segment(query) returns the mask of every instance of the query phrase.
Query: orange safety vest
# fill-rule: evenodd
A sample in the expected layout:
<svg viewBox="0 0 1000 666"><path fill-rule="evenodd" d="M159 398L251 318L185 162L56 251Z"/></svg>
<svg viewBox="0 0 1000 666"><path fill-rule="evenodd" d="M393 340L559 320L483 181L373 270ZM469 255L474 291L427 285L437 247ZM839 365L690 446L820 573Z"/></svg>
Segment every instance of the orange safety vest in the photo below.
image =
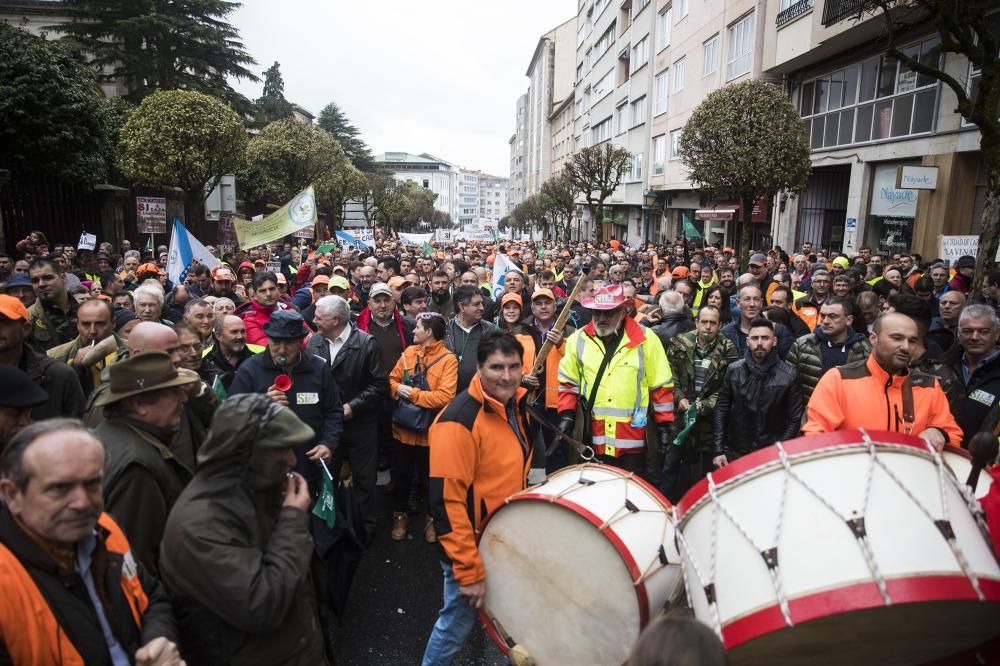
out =
<svg viewBox="0 0 1000 666"><path fill-rule="evenodd" d="M14 554L4 545L0 543L0 587L4 592L4 600L0 607L0 639L15 664L23 666L44 666L55 664L66 666L85 666L83 659L60 626L55 616L31 576ZM141 627L142 617L148 606L148 600L138 576L137 566L124 533L107 513L103 513L97 523L109 533L104 545L109 551L123 556L121 588L130 608L137 627ZM102 583L95 580L95 586Z"/></svg>

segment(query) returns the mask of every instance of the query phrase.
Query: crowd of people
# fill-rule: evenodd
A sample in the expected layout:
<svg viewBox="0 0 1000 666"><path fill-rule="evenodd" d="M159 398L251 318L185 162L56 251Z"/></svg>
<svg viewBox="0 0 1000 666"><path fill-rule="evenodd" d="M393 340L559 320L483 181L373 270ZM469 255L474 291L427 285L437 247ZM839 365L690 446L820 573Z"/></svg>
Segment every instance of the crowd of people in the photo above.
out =
<svg viewBox="0 0 1000 666"><path fill-rule="evenodd" d="M459 242L416 248L379 236L374 248L345 246L327 252L288 243L232 251L210 247L219 265L192 264L178 285L167 280L167 247L151 252L103 242L94 252L54 243L36 231L0 257L0 564L7 603L0 605L0 663L173 664L332 664L329 625L345 604L344 549L362 554L381 529L402 541L412 533L442 549L443 609L428 638L423 664L448 664L475 624L489 584L475 540L483 520L512 494L570 464L593 458L644 476L673 502L713 470L779 440L859 427L916 434L935 447L962 446L977 432L1000 433L1000 270L973 286L974 257L962 257L952 266L908 253L879 254L864 246L853 256L804 244L790 255L778 247L750 254L746 273L733 249L678 242L632 248L618 242ZM391 525L379 521L376 486L386 470L393 509ZM337 498L335 521L315 509L332 489Z"/></svg>

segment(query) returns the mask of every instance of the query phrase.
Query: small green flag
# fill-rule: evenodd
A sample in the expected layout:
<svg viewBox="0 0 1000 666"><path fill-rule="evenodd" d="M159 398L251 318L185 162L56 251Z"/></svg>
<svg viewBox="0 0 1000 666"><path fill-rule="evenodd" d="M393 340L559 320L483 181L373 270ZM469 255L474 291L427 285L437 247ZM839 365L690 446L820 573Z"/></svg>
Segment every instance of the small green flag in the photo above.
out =
<svg viewBox="0 0 1000 666"><path fill-rule="evenodd" d="M332 529L335 526L336 516L333 486L332 480L327 473L322 474L323 484L321 492L312 510L312 514L324 521L328 528Z"/></svg>
<svg viewBox="0 0 1000 666"><path fill-rule="evenodd" d="M317 254L322 254L327 253L333 251L334 247L335 247L333 243L324 243L317 248L316 251Z"/></svg>
<svg viewBox="0 0 1000 666"><path fill-rule="evenodd" d="M697 408L696 404L691 404L689 408L684 413L683 417L684 421L684 425L682 429L673 440L673 444L677 446L682 445L684 441L696 423L697 417Z"/></svg>
<svg viewBox="0 0 1000 666"><path fill-rule="evenodd" d="M212 389L216 394L221 402L222 401L226 400L228 396L228 393L224 385L221 380L221 376L217 375L213 382Z"/></svg>
<svg viewBox="0 0 1000 666"><path fill-rule="evenodd" d="M154 243L153 236L154 235L150 234L145 249L147 252L152 253L154 252Z"/></svg>
<svg viewBox="0 0 1000 666"><path fill-rule="evenodd" d="M423 249L425 256L434 256L434 250L430 243L425 241L423 244Z"/></svg>
<svg viewBox="0 0 1000 666"><path fill-rule="evenodd" d="M539 258L544 258L545 254L545 249L543 245L539 244L537 248L537 253Z"/></svg>
<svg viewBox="0 0 1000 666"><path fill-rule="evenodd" d="M696 228L686 213L683 216L683 223L685 236L689 238L702 239L703 237L702 233Z"/></svg>

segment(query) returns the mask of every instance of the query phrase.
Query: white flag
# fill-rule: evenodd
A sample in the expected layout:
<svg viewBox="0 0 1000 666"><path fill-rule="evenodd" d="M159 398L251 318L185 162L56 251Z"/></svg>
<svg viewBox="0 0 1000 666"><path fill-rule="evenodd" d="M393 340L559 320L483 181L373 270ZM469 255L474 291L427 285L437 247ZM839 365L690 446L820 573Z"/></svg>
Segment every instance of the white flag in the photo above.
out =
<svg viewBox="0 0 1000 666"><path fill-rule="evenodd" d="M505 275L511 270L520 270L506 255L498 252L495 257L493 268L492 281L493 293L494 299L498 299L504 290Z"/></svg>
<svg viewBox="0 0 1000 666"><path fill-rule="evenodd" d="M168 279L175 285L183 282L193 261L196 260L211 269L221 262L209 252L202 243L195 238L184 226L179 218L174 218L167 265L167 271Z"/></svg>

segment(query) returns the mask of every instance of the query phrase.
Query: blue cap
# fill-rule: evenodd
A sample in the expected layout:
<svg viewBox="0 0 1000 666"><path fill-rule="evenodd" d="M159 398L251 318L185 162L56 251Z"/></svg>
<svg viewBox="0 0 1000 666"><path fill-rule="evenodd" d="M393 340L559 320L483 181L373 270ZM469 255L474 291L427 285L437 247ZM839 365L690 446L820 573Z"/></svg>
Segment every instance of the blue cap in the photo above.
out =
<svg viewBox="0 0 1000 666"><path fill-rule="evenodd" d="M24 286L33 287L32 282L29 276L22 273L13 273L3 286L4 291L9 288Z"/></svg>

